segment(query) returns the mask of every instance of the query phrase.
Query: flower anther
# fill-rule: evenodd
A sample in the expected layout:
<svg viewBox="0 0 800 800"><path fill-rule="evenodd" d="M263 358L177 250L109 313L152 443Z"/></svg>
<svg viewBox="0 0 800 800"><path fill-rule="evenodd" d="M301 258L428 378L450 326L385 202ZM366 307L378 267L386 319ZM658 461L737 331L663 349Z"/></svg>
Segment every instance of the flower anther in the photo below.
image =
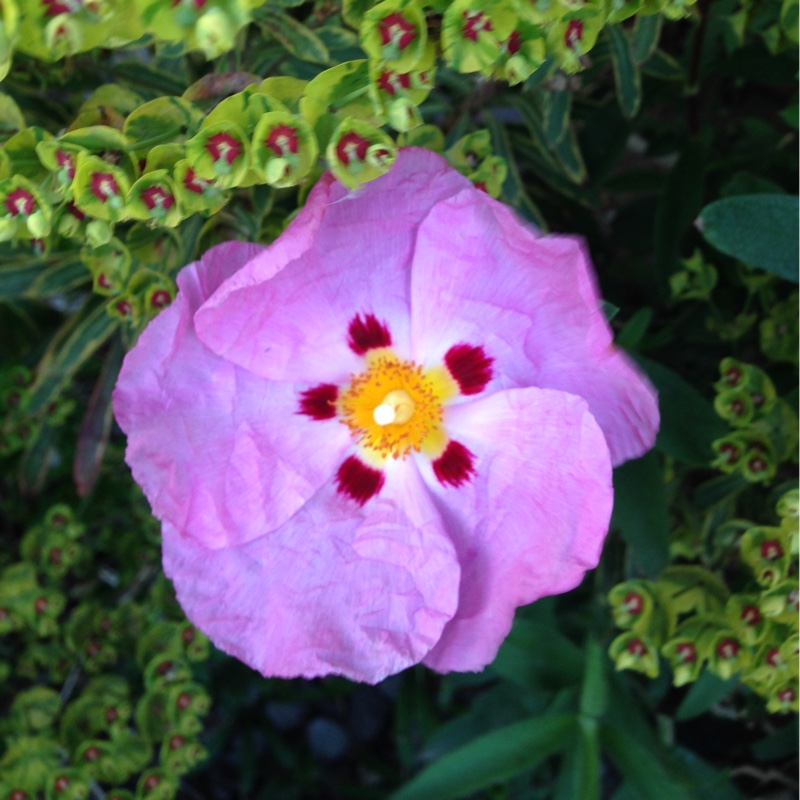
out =
<svg viewBox="0 0 800 800"><path fill-rule="evenodd" d="M127 460L162 524L163 565L189 618L215 645L269 676L287 677L337 674L372 684L419 662L441 672L479 670L492 661L520 605L575 587L598 561L613 505L611 465L642 455L655 440L658 416L654 391L613 343L582 243L567 236L541 236L431 151L407 147L386 173L351 192L329 172L322 176L287 229L269 248L235 241L219 245L179 273L175 299L150 322L125 360L114 395L115 415L128 437ZM369 143L346 129L339 158L366 158ZM173 700L180 710L194 702L188 693Z"/></svg>

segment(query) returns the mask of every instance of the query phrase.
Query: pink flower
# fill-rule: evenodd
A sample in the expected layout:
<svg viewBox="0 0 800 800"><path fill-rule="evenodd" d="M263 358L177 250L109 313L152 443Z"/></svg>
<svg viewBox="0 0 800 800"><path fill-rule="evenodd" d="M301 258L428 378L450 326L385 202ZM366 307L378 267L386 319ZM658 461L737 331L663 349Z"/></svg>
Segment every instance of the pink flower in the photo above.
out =
<svg viewBox="0 0 800 800"><path fill-rule="evenodd" d="M420 661L441 672L479 670L492 661L520 605L575 587L598 561L612 506L611 465L639 456L652 446L659 421L654 391L613 344L583 245L575 237L538 235L430 151L404 149L391 171L350 195L329 173L322 177L289 229L269 247L234 242L217 246L180 272L178 297L148 327L125 361L114 397L117 420L128 435L127 460L163 526L163 565L190 620L220 647L270 677L338 675L373 683Z"/></svg>

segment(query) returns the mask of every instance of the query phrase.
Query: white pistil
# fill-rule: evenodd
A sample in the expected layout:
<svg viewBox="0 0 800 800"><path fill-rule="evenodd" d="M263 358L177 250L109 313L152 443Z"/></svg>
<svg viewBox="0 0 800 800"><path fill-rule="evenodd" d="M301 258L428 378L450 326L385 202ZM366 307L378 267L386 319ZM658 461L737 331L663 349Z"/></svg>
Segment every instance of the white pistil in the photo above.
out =
<svg viewBox="0 0 800 800"><path fill-rule="evenodd" d="M399 388L388 393L380 404L373 410L373 418L375 423L383 427L392 424L400 425L409 421L414 414L415 404L408 392Z"/></svg>

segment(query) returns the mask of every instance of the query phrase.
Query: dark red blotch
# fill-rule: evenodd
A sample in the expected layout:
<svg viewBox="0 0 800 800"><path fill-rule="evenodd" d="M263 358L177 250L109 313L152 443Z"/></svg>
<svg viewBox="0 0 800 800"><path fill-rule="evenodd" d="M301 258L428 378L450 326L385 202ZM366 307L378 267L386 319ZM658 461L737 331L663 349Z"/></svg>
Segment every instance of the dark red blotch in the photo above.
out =
<svg viewBox="0 0 800 800"><path fill-rule="evenodd" d="M443 359L450 373L459 385L462 395L472 395L481 393L493 376L492 364L494 359L488 356L482 346L475 346L463 343L459 343L450 348Z"/></svg>
<svg viewBox="0 0 800 800"><path fill-rule="evenodd" d="M390 346L392 342L391 336L386 324L381 322L372 314L357 314L348 325L348 346L358 355L363 355L371 349Z"/></svg>
<svg viewBox="0 0 800 800"><path fill-rule="evenodd" d="M304 391L300 394L300 407L299 412L306 415L315 420L324 420L334 418L336 414L336 408L335 404L338 396L338 386L331 384L322 384Z"/></svg>
<svg viewBox="0 0 800 800"><path fill-rule="evenodd" d="M354 456L349 456L340 466L335 478L338 491L361 505L379 492L384 483L384 475L382 471L371 468Z"/></svg>
<svg viewBox="0 0 800 800"><path fill-rule="evenodd" d="M474 463L474 455L461 443L451 440L442 455L432 463L435 476L444 485L448 484L456 487L469 480L475 472Z"/></svg>

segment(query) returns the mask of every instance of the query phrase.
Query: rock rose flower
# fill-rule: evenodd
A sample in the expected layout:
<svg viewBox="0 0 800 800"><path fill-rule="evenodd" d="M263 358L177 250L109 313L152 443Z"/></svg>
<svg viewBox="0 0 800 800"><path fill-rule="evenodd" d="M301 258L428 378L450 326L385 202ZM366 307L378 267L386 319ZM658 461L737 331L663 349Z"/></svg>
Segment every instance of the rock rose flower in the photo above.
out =
<svg viewBox="0 0 800 800"><path fill-rule="evenodd" d="M270 677L335 675L372 683L419 662L441 672L479 670L492 661L520 605L575 587L598 561L612 506L611 466L649 450L659 424L655 392L614 345L583 244L571 236L541 236L430 152L409 147L388 173L351 194L329 174L323 176L286 232L269 247L233 242L217 246L179 273L177 299L149 325L125 361L114 396L116 418L128 437L127 460L163 526L163 565L190 620L220 648Z"/></svg>

